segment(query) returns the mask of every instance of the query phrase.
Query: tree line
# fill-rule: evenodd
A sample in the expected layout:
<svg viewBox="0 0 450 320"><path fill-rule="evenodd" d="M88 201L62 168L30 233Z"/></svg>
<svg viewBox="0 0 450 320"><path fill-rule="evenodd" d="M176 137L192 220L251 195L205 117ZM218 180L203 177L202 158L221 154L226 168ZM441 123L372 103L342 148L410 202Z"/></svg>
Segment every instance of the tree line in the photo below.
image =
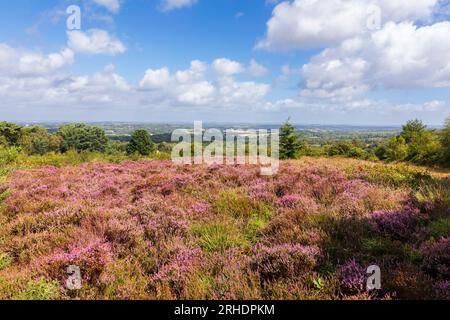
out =
<svg viewBox="0 0 450 320"><path fill-rule="evenodd" d="M287 122L283 124L280 130L280 157L283 159L294 159L303 156L339 156L369 160L400 161L405 161L420 165L439 166L450 167L450 118L445 121L444 129L440 130L430 129L419 120L411 120L402 126L402 131L397 135L378 143L372 144L366 144L358 140L344 141L339 141L328 143L323 146L316 146L310 145L306 140L301 140L294 126Z"/></svg>
<svg viewBox="0 0 450 320"><path fill-rule="evenodd" d="M14 148L24 152L30 155L44 155L51 152L58 152L65 153L71 150L79 152L95 152L104 153L125 152L130 155L137 154L147 156L156 151L156 145L154 144L148 131L141 129L134 132L129 142L127 143L109 140L106 135L105 130L99 127L82 124L70 124L61 126L54 134L49 133L47 129L39 126L21 126L13 123L5 122L0 122L0 146L7 148Z"/></svg>
<svg viewBox="0 0 450 320"><path fill-rule="evenodd" d="M398 161L405 161L421 165L450 167L450 119L447 119L442 130L430 129L419 120L411 120L403 126L400 133L382 141L369 144L359 140L351 140L330 142L320 146L310 144L306 140L302 140L294 126L287 121L280 129L280 159L294 159L304 156L338 156L369 160ZM109 140L103 128L84 124L69 124L61 126L55 133L51 133L45 128L38 126L22 126L7 122L0 122L0 148L11 148L29 155L44 155L51 152L60 153L65 153L71 150L79 152L94 152L111 154L120 153L124 154L148 156L157 151L171 153L170 144L163 142L155 145L148 130L140 129L135 131L128 142Z"/></svg>

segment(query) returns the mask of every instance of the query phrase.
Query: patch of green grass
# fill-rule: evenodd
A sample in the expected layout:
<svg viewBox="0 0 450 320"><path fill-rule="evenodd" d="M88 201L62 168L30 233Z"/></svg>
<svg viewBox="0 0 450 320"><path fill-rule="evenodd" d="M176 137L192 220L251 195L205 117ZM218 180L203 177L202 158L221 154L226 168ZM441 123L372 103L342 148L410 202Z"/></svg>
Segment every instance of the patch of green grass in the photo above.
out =
<svg viewBox="0 0 450 320"><path fill-rule="evenodd" d="M6 190L0 193L0 204L13 192L9 189Z"/></svg>
<svg viewBox="0 0 450 320"><path fill-rule="evenodd" d="M388 165L382 164L378 164L374 166L364 166L365 177L367 181L380 185L394 188L407 187L414 189L418 189L421 186L434 180L433 177L424 169L413 167L403 164L392 164Z"/></svg>
<svg viewBox="0 0 450 320"><path fill-rule="evenodd" d="M30 281L27 286L27 288L16 297L15 296L15 300L36 300L40 301L51 300L57 300L59 297L59 283L56 281L50 281L45 279L41 279L37 281Z"/></svg>
<svg viewBox="0 0 450 320"><path fill-rule="evenodd" d="M442 218L437 220L430 223L429 227L431 231L431 235L436 238L445 237L446 237L450 236L450 218Z"/></svg>
<svg viewBox="0 0 450 320"><path fill-rule="evenodd" d="M13 263L14 259L8 255L4 253L0 253L0 271L7 268Z"/></svg>
<svg viewBox="0 0 450 320"><path fill-rule="evenodd" d="M245 235L246 239L253 243L257 242L257 241L260 236L262 231L268 224L270 220L270 218L268 217L262 216L255 216L251 218L250 218L248 222L245 226Z"/></svg>
<svg viewBox="0 0 450 320"><path fill-rule="evenodd" d="M372 238L366 238L362 240L362 251L367 254L373 256L391 255L402 254L403 252L402 248L388 238L383 238L376 237Z"/></svg>
<svg viewBox="0 0 450 320"><path fill-rule="evenodd" d="M271 207L259 201L250 198L237 189L225 190L220 193L214 204L214 208L217 213L236 218L249 218L255 216L270 216L271 212Z"/></svg>
<svg viewBox="0 0 450 320"><path fill-rule="evenodd" d="M411 262L419 262L422 258L421 253L409 245L400 243L396 241L393 241L387 238L379 237L375 237L373 238L366 238L362 239L361 254L369 258L374 258L379 259L380 257L389 258L401 259L405 259Z"/></svg>
<svg viewBox="0 0 450 320"><path fill-rule="evenodd" d="M215 222L211 223L194 224L191 226L190 233L197 238L198 243L204 252L209 254L226 250L235 247L240 247L248 245L247 240L242 235L240 230L235 224L228 222Z"/></svg>
<svg viewBox="0 0 450 320"><path fill-rule="evenodd" d="M192 274L189 280L189 284L187 288L187 299L193 299L197 300L200 299L202 300L207 299L211 299L210 295L213 289L214 285L214 277L209 274L199 271Z"/></svg>

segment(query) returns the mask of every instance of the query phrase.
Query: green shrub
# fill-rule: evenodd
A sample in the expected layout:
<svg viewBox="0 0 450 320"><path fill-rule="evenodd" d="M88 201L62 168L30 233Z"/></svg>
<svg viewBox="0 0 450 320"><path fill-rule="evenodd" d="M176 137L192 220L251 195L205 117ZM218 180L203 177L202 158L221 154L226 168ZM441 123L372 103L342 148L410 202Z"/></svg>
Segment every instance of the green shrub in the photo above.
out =
<svg viewBox="0 0 450 320"><path fill-rule="evenodd" d="M404 187L409 187L414 189L418 189L423 185L433 181L433 177L426 170L412 167L404 164L386 165L382 164L378 164L374 166L364 166L364 178L369 182L389 187L397 188Z"/></svg>
<svg viewBox="0 0 450 320"><path fill-rule="evenodd" d="M15 298L15 300L36 300L40 301L49 300L55 300L59 299L60 294L59 293L59 283L56 281L49 281L45 279L41 279L37 281L30 281L28 284L26 289Z"/></svg>
<svg viewBox="0 0 450 320"><path fill-rule="evenodd" d="M19 149L15 147L11 147L7 148L2 146L0 146L0 166L4 166L16 164L19 159L21 153Z"/></svg>

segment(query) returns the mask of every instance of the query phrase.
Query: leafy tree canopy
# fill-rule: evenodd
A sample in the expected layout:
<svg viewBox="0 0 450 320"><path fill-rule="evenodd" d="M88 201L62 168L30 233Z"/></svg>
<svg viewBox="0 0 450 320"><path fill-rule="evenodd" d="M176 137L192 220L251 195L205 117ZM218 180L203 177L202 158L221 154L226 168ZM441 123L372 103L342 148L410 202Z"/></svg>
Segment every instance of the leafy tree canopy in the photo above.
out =
<svg viewBox="0 0 450 320"><path fill-rule="evenodd" d="M79 152L83 151L100 152L104 152L106 148L108 141L104 130L98 127L90 126L83 124L68 124L70 125L65 125L59 128L57 135L61 137L61 152L66 152L70 150L75 150Z"/></svg>
<svg viewBox="0 0 450 320"><path fill-rule="evenodd" d="M136 130L133 134L131 139L127 147L127 152L129 155L132 154L138 154L146 156L150 155L151 153L155 151L155 146L151 139L150 135L147 130L141 129L140 130Z"/></svg>

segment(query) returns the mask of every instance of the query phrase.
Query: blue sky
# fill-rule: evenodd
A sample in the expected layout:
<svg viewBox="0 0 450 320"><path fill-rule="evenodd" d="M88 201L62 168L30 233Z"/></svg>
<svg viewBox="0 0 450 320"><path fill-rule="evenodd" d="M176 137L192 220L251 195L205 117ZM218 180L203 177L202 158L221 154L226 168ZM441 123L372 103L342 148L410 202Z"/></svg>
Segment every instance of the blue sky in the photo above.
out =
<svg viewBox="0 0 450 320"><path fill-rule="evenodd" d="M393 1L379 0L297 0L293 1L257 0L18 0L0 1L0 120L23 121L150 121L174 122L201 120L211 122L224 121L278 123L289 117L296 123L397 125L411 118L420 118L432 125L441 124L450 114L450 24L447 20L448 1L430 0ZM81 8L81 30L66 30L67 8L72 4Z"/></svg>

